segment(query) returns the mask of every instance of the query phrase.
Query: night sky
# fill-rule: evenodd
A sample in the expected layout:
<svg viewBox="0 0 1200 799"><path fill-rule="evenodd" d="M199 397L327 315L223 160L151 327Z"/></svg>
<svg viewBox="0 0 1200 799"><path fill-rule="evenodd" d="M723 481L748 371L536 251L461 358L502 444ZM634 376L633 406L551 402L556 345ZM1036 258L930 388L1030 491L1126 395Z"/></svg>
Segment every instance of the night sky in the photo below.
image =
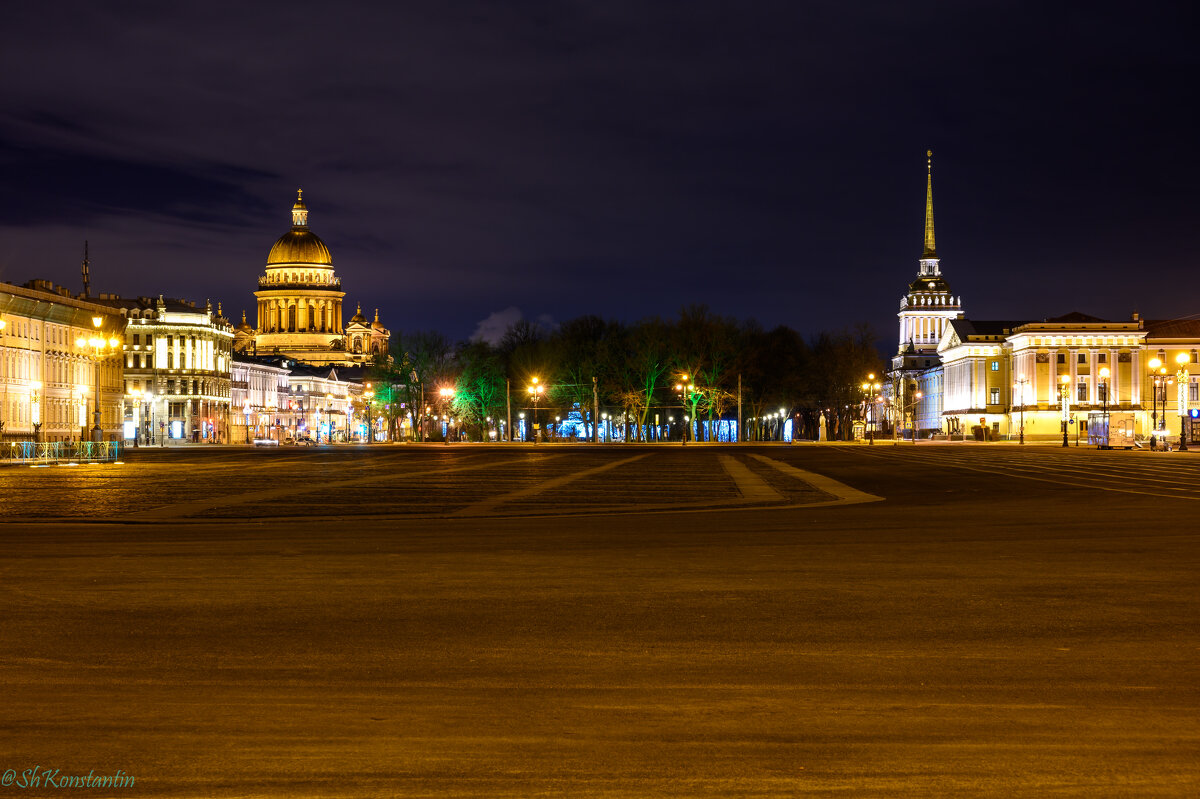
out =
<svg viewBox="0 0 1200 799"><path fill-rule="evenodd" d="M288 227L296 187L304 187L311 227L330 247L347 296L347 319L358 301L395 331L435 328L456 339L499 329L519 316L551 323L584 314L630 320L704 302L716 312L811 332L867 322L892 346L899 298L916 273L922 243L926 148L933 148L937 233L943 271L971 318L1041 318L1077 310L1121 319L1134 310L1162 319L1200 313L1195 283L1200 159L1197 155L1195 21L1184 4L1083 5L1054 12L1047 3L962 2L928 3L490 2L225 4L7 3L0 44L0 281L50 279L78 290L83 241L90 240L93 290L219 300L235 322L248 310L270 246Z"/></svg>

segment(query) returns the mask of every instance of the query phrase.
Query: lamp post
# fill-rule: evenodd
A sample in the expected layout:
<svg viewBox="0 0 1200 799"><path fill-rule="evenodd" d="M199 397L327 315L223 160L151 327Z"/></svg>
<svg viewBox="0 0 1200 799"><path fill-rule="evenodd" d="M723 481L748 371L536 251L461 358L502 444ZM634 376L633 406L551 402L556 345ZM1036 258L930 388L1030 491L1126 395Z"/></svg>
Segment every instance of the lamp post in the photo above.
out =
<svg viewBox="0 0 1200 799"><path fill-rule="evenodd" d="M128 394L132 397L131 408L134 426L134 447L140 447L141 415L141 404L142 390L138 388L132 388Z"/></svg>
<svg viewBox="0 0 1200 799"><path fill-rule="evenodd" d="M96 393L94 412L94 425L91 432L92 443L100 443L103 435L101 424L100 391L100 368L101 358L106 350L116 350L121 344L121 340L115 337L107 339L103 338L99 330L103 322L103 317L97 316L92 318L93 325L98 334L86 340L82 338L76 339L76 345L81 348L85 346L91 346L95 353Z"/></svg>
<svg viewBox="0 0 1200 799"><path fill-rule="evenodd" d="M366 390L362 393L366 400L366 404L365 408L367 417L367 444L373 443L373 434L372 409L374 393L371 383L366 383Z"/></svg>
<svg viewBox="0 0 1200 799"><path fill-rule="evenodd" d="M4 380L4 392L3 403L0 407L0 434L3 434L4 424L3 416L8 410L8 381ZM0 317L0 336L2 336L7 324L6 320ZM7 344L4 349L7 350Z"/></svg>
<svg viewBox="0 0 1200 799"><path fill-rule="evenodd" d="M1160 425L1158 412L1159 396L1161 390L1163 407L1162 424L1165 428L1166 387L1168 383L1167 370L1160 359L1154 358L1149 362L1153 387L1152 408L1152 419L1151 450L1155 450L1156 442L1160 429Z"/></svg>
<svg viewBox="0 0 1200 799"><path fill-rule="evenodd" d="M1025 388L1029 381L1024 374L1020 374L1016 383L1020 388L1020 416L1019 439L1019 444L1024 445L1024 413L1026 401Z"/></svg>
<svg viewBox="0 0 1200 799"><path fill-rule="evenodd" d="M915 446L917 442L917 433L915 415L915 411L918 404L923 395L919 390L913 394L913 398L907 407L908 414L912 421L912 440Z"/></svg>
<svg viewBox="0 0 1200 799"><path fill-rule="evenodd" d="M694 392L694 383L689 382L689 375L683 374L681 377L681 382L675 385L675 390L681 395L681 401L684 412L682 414L685 420L681 445L686 446L688 435L688 428L690 425L689 416L687 412L688 406L688 398L689 392Z"/></svg>
<svg viewBox="0 0 1200 799"><path fill-rule="evenodd" d="M1069 447L1068 434L1068 425L1070 417L1070 376L1065 374L1060 377L1060 396L1062 416L1061 424L1062 430L1062 447Z"/></svg>
<svg viewBox="0 0 1200 799"><path fill-rule="evenodd" d="M1110 442L1109 419L1107 408L1108 390L1108 380L1111 373L1108 367L1101 367L1099 374L1101 382L1100 386L1102 406L1102 413L1104 421L1105 431L1105 449L1110 448Z"/></svg>
<svg viewBox="0 0 1200 799"><path fill-rule="evenodd" d="M538 423L538 403L541 396L544 392L544 387L539 381L538 377L534 376L531 380L531 384L528 388L528 392L533 397L534 409L533 425L534 431L534 443L536 444L540 435L540 427Z"/></svg>
<svg viewBox="0 0 1200 799"><path fill-rule="evenodd" d="M875 373L869 373L867 382L861 384L864 395L863 409L864 413L864 427L867 433L869 445L873 445L874 438L875 410L875 395L882 388L881 383L875 381Z"/></svg>
<svg viewBox="0 0 1200 799"><path fill-rule="evenodd" d="M439 394L441 398L443 409L443 419L447 419L447 427L444 436L444 444L448 445L449 441L450 422L448 413L445 413L449 408L455 394L455 389L448 387L443 387L439 389Z"/></svg>
<svg viewBox="0 0 1200 799"><path fill-rule="evenodd" d="M327 393L326 398L326 407L325 407L327 419L327 443L332 445L333 441L332 412L332 406L334 397L331 393Z"/></svg>
<svg viewBox="0 0 1200 799"><path fill-rule="evenodd" d="M146 432L145 435L147 445L151 445L153 428L152 418L153 402L153 393L151 389L146 389L143 393L143 399L145 403L145 410L144 423ZM141 435L141 428L138 432L139 438Z"/></svg>
<svg viewBox="0 0 1200 799"><path fill-rule="evenodd" d="M1180 420L1180 438L1179 451L1187 451L1187 412L1188 398L1187 394L1190 375L1186 365L1189 361L1189 354L1181 352L1175 357L1179 368L1176 374L1178 409Z"/></svg>

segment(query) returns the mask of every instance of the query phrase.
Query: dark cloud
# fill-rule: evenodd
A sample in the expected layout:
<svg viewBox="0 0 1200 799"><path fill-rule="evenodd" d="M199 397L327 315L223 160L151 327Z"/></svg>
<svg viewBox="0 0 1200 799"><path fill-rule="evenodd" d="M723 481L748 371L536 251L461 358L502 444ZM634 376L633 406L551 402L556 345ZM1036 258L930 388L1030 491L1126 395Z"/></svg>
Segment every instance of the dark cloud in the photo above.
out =
<svg viewBox="0 0 1200 799"><path fill-rule="evenodd" d="M82 238L101 243L96 278L138 293L222 297L229 309L248 304L269 245L286 229L294 188L305 187L314 229L329 243L351 302L372 297L390 328L437 328L464 338L494 309L512 306L561 319L584 313L632 319L704 302L719 312L812 330L868 320L890 336L896 301L914 272L920 247L925 147L934 148L939 242L950 283L974 317L1048 316L1077 307L1101 314L1124 314L1135 301L1162 316L1179 315L1190 301L1160 290L1185 275L1193 260L1198 172L1190 96L1196 61L1182 7L1072 9L1022 3L653 3L611 2L124 5L68 3L10 9L0 49L0 159L0 275L74 280ZM1154 279L1124 286L1131 268Z"/></svg>

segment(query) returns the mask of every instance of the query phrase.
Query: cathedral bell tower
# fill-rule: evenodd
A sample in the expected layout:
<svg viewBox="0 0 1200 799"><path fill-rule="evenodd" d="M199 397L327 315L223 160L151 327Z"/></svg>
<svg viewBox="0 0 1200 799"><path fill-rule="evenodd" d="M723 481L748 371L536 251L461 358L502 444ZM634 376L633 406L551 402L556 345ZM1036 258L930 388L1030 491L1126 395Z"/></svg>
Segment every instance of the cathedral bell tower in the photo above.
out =
<svg viewBox="0 0 1200 799"><path fill-rule="evenodd" d="M899 354L935 354L939 340L950 320L962 317L961 298L952 296L948 285L940 270L940 260L936 249L932 189L931 151L927 151L927 188L925 222L924 247L919 263L918 277L909 286L907 294L900 299L899 322Z"/></svg>

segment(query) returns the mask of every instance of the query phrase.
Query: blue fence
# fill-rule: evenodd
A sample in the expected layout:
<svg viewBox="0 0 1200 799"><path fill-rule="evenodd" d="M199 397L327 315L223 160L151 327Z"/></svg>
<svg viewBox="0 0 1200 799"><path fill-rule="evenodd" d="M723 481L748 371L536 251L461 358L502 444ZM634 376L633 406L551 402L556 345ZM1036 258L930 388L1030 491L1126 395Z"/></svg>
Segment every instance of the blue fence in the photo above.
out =
<svg viewBox="0 0 1200 799"><path fill-rule="evenodd" d="M69 463L94 463L113 462L119 460L121 455L121 442L113 441L95 443L91 442L49 442L18 441L14 442L0 442L0 465L29 465Z"/></svg>

